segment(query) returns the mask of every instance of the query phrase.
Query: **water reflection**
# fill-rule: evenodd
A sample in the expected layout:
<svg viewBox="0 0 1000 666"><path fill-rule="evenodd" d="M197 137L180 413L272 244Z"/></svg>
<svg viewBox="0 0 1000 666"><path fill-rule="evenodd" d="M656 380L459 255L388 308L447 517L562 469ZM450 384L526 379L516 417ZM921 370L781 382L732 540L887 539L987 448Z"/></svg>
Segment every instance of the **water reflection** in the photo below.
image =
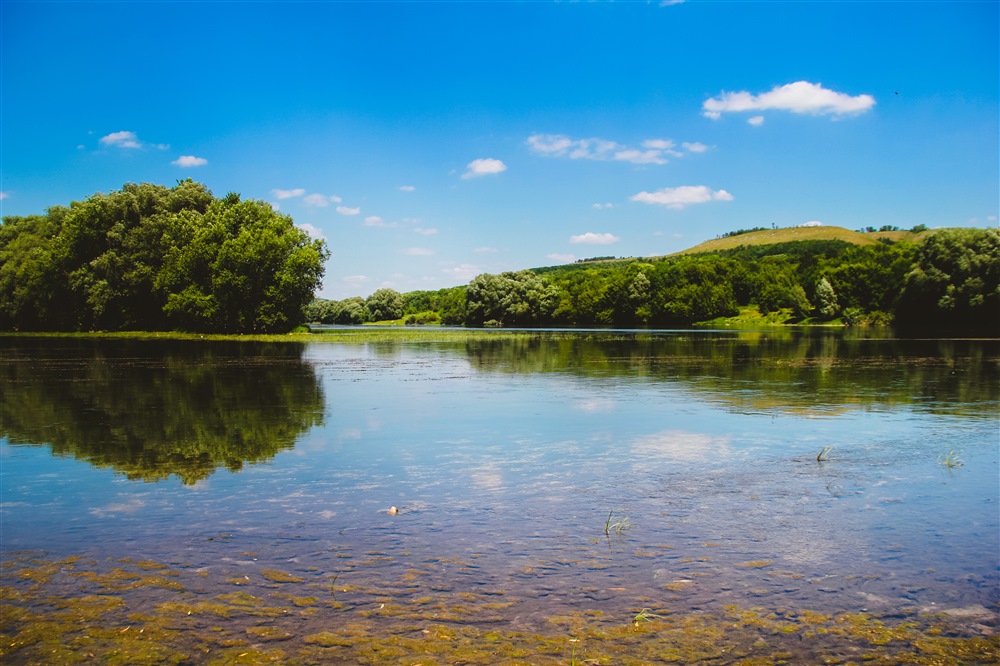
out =
<svg viewBox="0 0 1000 666"><path fill-rule="evenodd" d="M783 330L771 332L680 333L671 335L635 334L548 335L508 340L474 339L465 345L471 365L481 371L515 373L565 372L588 377L624 377L675 383L739 412L782 410L819 416L831 415L848 408L872 408L906 406L931 413L995 416L996 387L1000 378L1000 345L997 341L965 340L911 340L852 338L840 332L812 332ZM595 399L580 406L584 409L608 409L608 405Z"/></svg>
<svg viewBox="0 0 1000 666"><path fill-rule="evenodd" d="M158 481L175 474L187 485L203 480L221 466L236 472L246 464L267 461L283 450L292 448L304 431L323 422L324 396L312 366L302 360L304 345L286 344L279 345L118 340L26 339L7 339L0 361L0 433L10 444L48 445L56 457L72 456L98 467L111 468L133 480Z"/></svg>

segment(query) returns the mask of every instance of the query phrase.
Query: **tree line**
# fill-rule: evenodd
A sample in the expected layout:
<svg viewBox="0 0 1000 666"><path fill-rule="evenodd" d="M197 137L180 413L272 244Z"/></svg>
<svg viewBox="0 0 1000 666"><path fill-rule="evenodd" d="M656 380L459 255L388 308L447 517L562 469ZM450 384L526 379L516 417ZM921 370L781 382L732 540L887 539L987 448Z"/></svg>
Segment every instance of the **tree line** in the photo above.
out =
<svg viewBox="0 0 1000 666"><path fill-rule="evenodd" d="M235 192L218 199L202 184L185 179L172 188L149 184L127 184L119 191L48 209L44 215L5 217L0 225L0 329L25 331L152 330L247 333L288 331L304 321L346 324L402 319L411 324L438 323L469 326L577 326L678 327L733 316L752 306L762 314L785 312L796 321L842 321L847 324L892 323L902 327L997 331L1000 308L1000 232L996 229L948 229L923 236L919 241L885 242L861 246L838 240L797 241L659 259L615 259L477 276L466 285L434 291L399 292L383 288L369 296L333 301L314 299L329 253L324 241L312 239L264 201L243 200Z"/></svg>
<svg viewBox="0 0 1000 666"><path fill-rule="evenodd" d="M218 199L203 185L188 179L171 188L150 184L126 184L120 191L94 195L81 202L52 207L43 215L5 217L0 225L0 329L61 331L174 330L239 333L284 332L303 322L305 309L320 285L329 253L324 242L312 238L264 201L243 200L235 192Z"/></svg>
<svg viewBox="0 0 1000 666"><path fill-rule="evenodd" d="M400 293L384 288L365 300L357 297L343 301L316 301L306 309L309 320L343 324L402 318L409 323L439 323L469 326L573 326L678 327L738 315L744 308L755 308L762 314L785 312L793 322L840 321L849 325L892 324L905 328L970 330L1000 333L1000 232L996 229L945 229L916 242L884 242L863 246L837 240L796 241L652 260L622 260L583 265L576 264L477 276L467 285L435 291ZM382 302L392 302L392 308L381 308Z"/></svg>

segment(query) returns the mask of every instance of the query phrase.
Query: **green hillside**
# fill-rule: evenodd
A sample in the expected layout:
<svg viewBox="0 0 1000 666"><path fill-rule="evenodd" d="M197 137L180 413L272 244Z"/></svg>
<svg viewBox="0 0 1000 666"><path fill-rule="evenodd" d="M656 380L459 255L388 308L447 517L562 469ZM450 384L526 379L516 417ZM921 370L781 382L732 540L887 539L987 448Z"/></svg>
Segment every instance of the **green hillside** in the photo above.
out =
<svg viewBox="0 0 1000 666"><path fill-rule="evenodd" d="M735 249L742 246L768 245L800 241L824 241L831 240L842 241L861 246L870 245L886 240L894 242L905 241L917 241L920 237L934 232L890 231L864 233L835 226L817 226L813 227L797 227L761 230L709 240L682 251L667 256L713 252Z"/></svg>

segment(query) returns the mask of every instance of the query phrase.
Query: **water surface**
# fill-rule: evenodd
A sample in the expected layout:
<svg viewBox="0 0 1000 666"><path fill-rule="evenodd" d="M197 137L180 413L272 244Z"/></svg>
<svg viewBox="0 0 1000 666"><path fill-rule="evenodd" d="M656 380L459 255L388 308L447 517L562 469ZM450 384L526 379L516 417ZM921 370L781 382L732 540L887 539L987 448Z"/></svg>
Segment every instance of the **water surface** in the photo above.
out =
<svg viewBox="0 0 1000 666"><path fill-rule="evenodd" d="M528 337L373 344L276 344L5 338L0 349L0 544L4 559L6 660L32 662L49 643L24 628L46 626L72 655L99 649L182 663L294 662L311 663L470 663L650 660L706 661L851 659L868 649L887 661L970 650L989 663L998 644L998 394L1000 346L996 341L870 339L831 332L686 332L662 333L542 333ZM91 631L58 623L80 610L65 599L92 610ZM150 630L142 652L117 631L134 626Z"/></svg>

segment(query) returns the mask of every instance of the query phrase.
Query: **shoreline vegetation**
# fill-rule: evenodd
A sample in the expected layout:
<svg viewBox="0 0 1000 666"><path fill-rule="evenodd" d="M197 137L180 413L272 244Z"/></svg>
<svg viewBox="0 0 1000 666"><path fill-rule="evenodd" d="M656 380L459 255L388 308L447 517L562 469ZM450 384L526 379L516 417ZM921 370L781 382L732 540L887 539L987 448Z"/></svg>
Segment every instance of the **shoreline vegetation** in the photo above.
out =
<svg viewBox="0 0 1000 666"><path fill-rule="evenodd" d="M468 284L432 291L398 292L389 288L337 301L316 298L330 253L323 240L315 240L263 201L244 201L235 192L218 199L204 185L185 179L172 188L149 184L127 184L119 191L48 209L45 215L4 218L0 228L0 331L182 331L197 334L287 334L308 323L347 325L366 324L510 329L564 327L637 329L730 328L791 325L889 327L908 334L1000 335L1000 230L994 228L900 229L890 226L853 231L837 227L750 228L732 231L673 255L639 258L596 257L562 265L475 276Z"/></svg>

